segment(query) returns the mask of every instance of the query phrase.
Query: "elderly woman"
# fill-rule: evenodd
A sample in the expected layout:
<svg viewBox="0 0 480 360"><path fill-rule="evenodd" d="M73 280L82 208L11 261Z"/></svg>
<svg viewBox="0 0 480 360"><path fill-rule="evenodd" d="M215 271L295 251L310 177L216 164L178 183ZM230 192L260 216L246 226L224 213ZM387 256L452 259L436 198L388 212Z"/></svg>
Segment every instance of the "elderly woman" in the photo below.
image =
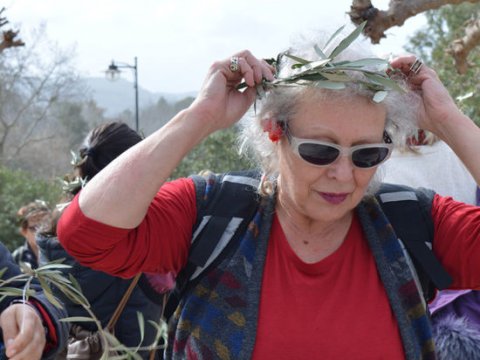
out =
<svg viewBox="0 0 480 360"><path fill-rule="evenodd" d="M379 93L378 82L357 81L361 75L354 67L344 73L336 73L338 79L347 74L353 80L334 85L318 76L277 86L263 95L258 116L246 125L249 140L256 148L264 176L259 187L260 206L235 248L221 261L215 262L194 288L185 293L170 325L170 343L166 358L211 359L361 359L372 358L399 359L434 359L434 347L425 308L403 256L396 251L397 241L391 242L390 229L372 199L378 165L387 159L392 146L387 130L392 127L411 128L412 102L419 100L415 109L420 127L432 131L450 145L479 182L480 130L460 112L433 70L416 62L414 56L404 56L391 60L392 76L402 73L412 91ZM241 51L231 58L212 64L197 99L162 128L121 156L89 182L60 219L59 236L66 249L83 264L127 278L140 271L178 273L186 263L197 218L214 179L210 178L205 189L199 189L191 179L167 180L182 158L208 135L238 122L255 100L261 84L273 84L309 67L291 66L296 60L280 62L277 80L274 67L247 51ZM474 288L480 286L480 242L476 241L480 230L480 210L435 194L430 205L435 229L434 252L454 279L453 288ZM291 55L323 61L326 67L341 66L343 60L355 60L365 56L360 49L347 49L335 57L335 63L324 61L318 47L310 45L290 51ZM247 89L237 90L243 80Z"/></svg>

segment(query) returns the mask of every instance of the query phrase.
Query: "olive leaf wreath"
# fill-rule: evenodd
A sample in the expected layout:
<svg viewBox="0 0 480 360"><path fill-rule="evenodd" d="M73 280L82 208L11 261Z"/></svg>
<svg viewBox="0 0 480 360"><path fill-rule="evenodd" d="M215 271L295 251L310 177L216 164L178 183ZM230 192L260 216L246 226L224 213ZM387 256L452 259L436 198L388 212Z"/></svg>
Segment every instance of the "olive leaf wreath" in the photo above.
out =
<svg viewBox="0 0 480 360"><path fill-rule="evenodd" d="M308 85L328 89L338 90L345 89L347 83L354 83L374 92L373 101L379 103L384 100L389 91L407 92L400 85L387 74L387 69L392 73L398 72L391 68L387 60L379 58L367 58L350 61L335 61L336 57L353 43L362 32L367 22L365 21L347 36L326 56L325 50L328 46L341 32L345 26L340 27L329 39L322 50L318 45L314 45L314 49L319 58L314 60L308 60L285 51L279 54L276 59L264 59L268 63L274 66L279 74L279 66L283 57L287 57L294 61L291 67L293 74L286 77L278 77L271 81L264 79L261 85L257 86L257 95L261 99L267 91L275 87L286 86ZM348 72L356 72L362 74L359 78L351 76ZM242 89L246 87L246 83L241 83L236 89ZM371 70L375 67L379 70Z"/></svg>

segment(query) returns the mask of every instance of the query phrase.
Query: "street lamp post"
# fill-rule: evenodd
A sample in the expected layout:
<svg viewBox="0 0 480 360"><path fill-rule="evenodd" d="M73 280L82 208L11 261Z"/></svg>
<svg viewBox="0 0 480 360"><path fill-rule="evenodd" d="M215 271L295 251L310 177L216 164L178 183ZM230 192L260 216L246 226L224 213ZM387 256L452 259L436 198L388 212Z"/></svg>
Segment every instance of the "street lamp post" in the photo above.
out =
<svg viewBox="0 0 480 360"><path fill-rule="evenodd" d="M138 85L138 76L137 57L134 57L134 65L130 65L130 64L112 61L105 72L108 79L114 80L119 77L121 72L120 68L128 68L132 70L134 74L134 79L135 101L135 129L138 133L139 129L139 108Z"/></svg>

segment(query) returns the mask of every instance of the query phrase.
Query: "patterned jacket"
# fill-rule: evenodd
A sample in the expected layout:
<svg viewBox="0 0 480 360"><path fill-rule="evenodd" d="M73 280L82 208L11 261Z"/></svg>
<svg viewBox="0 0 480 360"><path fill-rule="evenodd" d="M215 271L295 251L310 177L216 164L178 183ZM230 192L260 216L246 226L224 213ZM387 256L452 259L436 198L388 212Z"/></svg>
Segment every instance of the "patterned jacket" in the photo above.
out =
<svg viewBox="0 0 480 360"><path fill-rule="evenodd" d="M169 346L166 352L166 359L251 359L255 341L263 270L275 205L275 196L262 198L259 208L245 233L241 238L237 248L216 266L208 270L202 277L199 282L185 293L170 323ZM419 292L412 273L392 227L383 213L374 196L364 198L356 210L376 262L377 267L399 327L405 353L407 360L420 359L426 360L435 359L435 352L430 323L423 300ZM197 189L197 207L203 207L209 200L210 190L219 178L211 177L206 183L205 189ZM433 198L433 193L422 193L417 195L430 205Z"/></svg>

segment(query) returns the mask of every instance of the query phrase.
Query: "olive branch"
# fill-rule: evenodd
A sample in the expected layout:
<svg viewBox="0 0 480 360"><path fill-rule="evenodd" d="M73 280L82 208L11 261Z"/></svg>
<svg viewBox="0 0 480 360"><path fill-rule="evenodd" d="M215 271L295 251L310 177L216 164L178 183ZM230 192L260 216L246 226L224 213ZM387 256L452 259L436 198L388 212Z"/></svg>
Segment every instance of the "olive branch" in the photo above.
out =
<svg viewBox="0 0 480 360"><path fill-rule="evenodd" d="M62 263L65 259L59 259L48 263L36 269L32 269L27 265L19 263L23 273L7 279L2 279L8 268L4 268L0 270L0 301L2 301L7 297L22 297L23 302L27 302L29 297L36 294L35 290L30 287L35 278L40 285L46 297L51 304L58 308L62 308L63 306L54 295L52 289L52 285L60 291L71 301L82 306L90 317L83 317L79 316L60 319L63 322L93 322L98 330L99 337L102 344L103 352L101 360L115 360L128 359L141 360L142 358L137 351L148 351L165 347L163 345L158 347L159 340L163 337L165 345L167 340L167 325L163 319L159 319L159 323L150 320L148 321L157 331L154 341L150 346L140 346L144 338L144 330L145 324L143 316L141 312L137 312L137 318L139 323L140 333L140 342L138 346L134 348L130 348L120 343L118 339L112 334L102 327L100 320L96 317L91 308L89 301L83 294L80 286L76 279L69 273L68 280L60 270L72 267ZM12 283L25 283L23 289L11 286Z"/></svg>
<svg viewBox="0 0 480 360"><path fill-rule="evenodd" d="M267 91L279 86L295 86L304 85L336 90L346 89L346 83L354 83L359 85L363 88L374 92L373 101L379 103L385 99L389 91L407 92L387 74L387 70L393 74L398 72L391 68L387 60L379 58L367 58L350 61L335 61L336 57L352 44L362 32L367 22L365 21L338 43L338 44L327 56L326 49L333 40L338 37L345 26L340 27L329 39L322 50L317 44L313 46L318 59L308 60L285 51L279 54L276 59L265 59L265 61L276 68L278 75L280 71L280 65L284 56L295 62L291 66L292 74L285 77L278 77L271 81L264 79L261 85L257 86L257 94L259 98L263 97ZM241 83L236 89L242 89L246 87L246 83ZM360 77L354 77L352 73L360 74Z"/></svg>

